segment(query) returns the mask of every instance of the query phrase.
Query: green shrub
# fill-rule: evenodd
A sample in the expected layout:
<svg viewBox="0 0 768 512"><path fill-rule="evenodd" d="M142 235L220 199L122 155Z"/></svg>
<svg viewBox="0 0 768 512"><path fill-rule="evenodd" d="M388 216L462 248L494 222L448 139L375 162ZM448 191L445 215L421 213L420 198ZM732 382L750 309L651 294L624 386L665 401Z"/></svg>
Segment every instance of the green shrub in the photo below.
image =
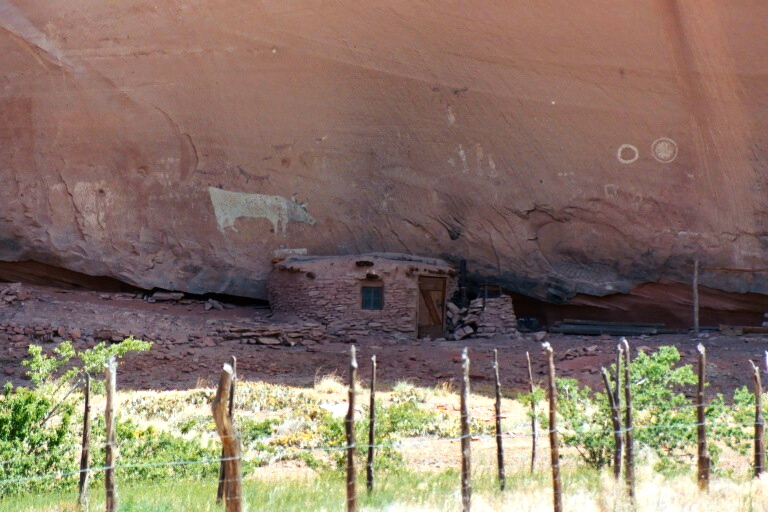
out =
<svg viewBox="0 0 768 512"><path fill-rule="evenodd" d="M633 406L633 431L636 448L649 448L659 458L655 468L659 470L674 470L690 460L697 441L696 410L692 400L683 393L684 388L698 383L690 365L677 366L681 356L675 347L663 346L650 356L642 352L632 361L631 374ZM607 396L603 391L595 393L588 387L580 387L574 379L558 379L558 421L563 443L576 449L587 464L597 468L610 464L614 447L613 430ZM753 408L754 400L745 388L734 394L734 407L727 407L722 396L718 395L711 399L704 413L709 426L709 451L715 465L722 443L743 452L747 446L747 430L750 400ZM609 373L615 376L615 365L612 365Z"/></svg>
<svg viewBox="0 0 768 512"><path fill-rule="evenodd" d="M37 391L24 388L13 388L9 382L5 387L0 402L0 458L4 483L0 483L0 495L15 494L24 491L52 490L74 482L74 476L35 478L41 475L50 475L58 473L70 473L75 470L75 458L77 450L75 437L69 434L73 415L73 407L69 404L63 404L59 409L57 415L45 421L54 405L50 399Z"/></svg>
<svg viewBox="0 0 768 512"><path fill-rule="evenodd" d="M144 427L138 425L131 420L116 421L116 432L120 454L118 478L122 481L156 480L166 478L200 478L212 476L218 473L219 462L198 462L206 459L210 460L220 458L220 447L216 446L207 446L201 438L187 439L178 437L150 426ZM99 451L99 457L94 460L101 460L100 455L104 451Z"/></svg>
<svg viewBox="0 0 768 512"><path fill-rule="evenodd" d="M278 421L274 419L267 419L262 421L244 420L237 423L237 428L242 440L245 445L272 435Z"/></svg>
<svg viewBox="0 0 768 512"><path fill-rule="evenodd" d="M76 351L68 341L57 346L50 355L44 353L41 347L33 345L29 347L30 358L21 363L29 369L29 375L36 388L13 388L10 383L6 385L0 398L0 460L2 464L0 495L12 495L17 493L56 489L73 486L78 477L79 441L75 426L76 413L80 415L81 393L70 393L76 390L82 374L101 372L105 361L113 356L118 358L130 352L147 350L151 344L131 338L121 343L108 345L101 343L88 350Z"/></svg>

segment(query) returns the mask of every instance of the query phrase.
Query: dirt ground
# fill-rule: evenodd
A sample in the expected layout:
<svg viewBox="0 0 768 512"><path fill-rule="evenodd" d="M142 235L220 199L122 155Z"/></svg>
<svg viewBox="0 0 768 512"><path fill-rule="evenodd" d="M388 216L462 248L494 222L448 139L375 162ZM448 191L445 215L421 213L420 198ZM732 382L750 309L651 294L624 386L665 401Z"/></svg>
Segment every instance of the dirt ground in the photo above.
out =
<svg viewBox="0 0 768 512"><path fill-rule="evenodd" d="M73 339L76 347L83 348L94 345L100 333L113 333L117 337L131 335L155 341L151 352L127 356L118 369L118 381L120 388L141 389L186 389L216 381L222 364L232 356L237 356L239 378L302 386L310 385L325 374L345 375L348 367L349 343L317 343L310 346L252 345L222 338L218 331L220 325L263 326L271 323L269 310L248 306L227 305L223 310L206 310L204 300L186 299L180 302L146 302L140 295L67 290L24 285L22 299L0 307L0 376L17 384L26 383L25 370L21 363L31 342L52 348L63 339ZM361 380L370 376L369 356L376 354L379 368L378 379L384 385L403 380L426 386L449 382L458 387L461 349L469 347L474 391L492 391L492 349L498 348L503 387L509 396L528 387L525 351L532 355L534 378L545 383L545 362L540 343L531 334L459 341L403 340L373 336L356 341ZM701 342L707 348L710 391L730 394L734 388L751 384L749 360L762 361L768 345L768 338L759 335L729 336L707 332L699 338L683 335L627 337L634 351L652 349L662 345L677 345L685 363L696 363L696 343ZM601 385L598 369L613 359L618 338L547 334L546 339L555 350L558 375L575 378L595 388Z"/></svg>

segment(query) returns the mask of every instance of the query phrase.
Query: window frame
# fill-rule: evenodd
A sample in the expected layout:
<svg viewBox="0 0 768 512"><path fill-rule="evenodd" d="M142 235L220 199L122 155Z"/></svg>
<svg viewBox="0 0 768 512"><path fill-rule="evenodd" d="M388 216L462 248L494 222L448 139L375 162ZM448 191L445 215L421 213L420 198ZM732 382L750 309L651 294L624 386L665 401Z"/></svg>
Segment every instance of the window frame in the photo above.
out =
<svg viewBox="0 0 768 512"><path fill-rule="evenodd" d="M372 286L367 284L361 287L361 309L365 311L382 311L384 308L384 285L376 285ZM367 290L371 290L371 295L366 295Z"/></svg>

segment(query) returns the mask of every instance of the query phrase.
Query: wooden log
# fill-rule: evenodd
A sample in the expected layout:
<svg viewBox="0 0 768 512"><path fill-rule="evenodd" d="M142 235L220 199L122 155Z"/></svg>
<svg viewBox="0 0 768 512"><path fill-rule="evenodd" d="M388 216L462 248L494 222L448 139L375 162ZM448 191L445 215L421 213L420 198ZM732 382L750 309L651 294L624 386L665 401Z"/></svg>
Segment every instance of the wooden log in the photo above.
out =
<svg viewBox="0 0 768 512"><path fill-rule="evenodd" d="M349 390L348 395L349 405L345 421L346 440L347 444L346 453L346 485L347 507L347 512L357 512L355 452L356 446L354 419L355 397L355 383L358 364L357 366L355 346L353 345L350 351L350 371Z"/></svg>
<svg viewBox="0 0 768 512"><path fill-rule="evenodd" d="M369 416L368 451L367 455L366 476L366 487L368 493L372 492L374 481L375 436L375 424L376 420L375 405L376 371L377 369L376 357L374 354L371 358L372 364L372 371L370 391Z"/></svg>
<svg viewBox="0 0 768 512"><path fill-rule="evenodd" d="M708 491L711 460L707 450L706 433L706 424L705 409L704 392L706 377L706 356L705 349L700 342L697 347L699 356L698 363L697 412L697 444L698 448L697 477L699 489L704 491Z"/></svg>
<svg viewBox="0 0 768 512"><path fill-rule="evenodd" d="M563 319L565 320L555 322L555 325L571 324L574 325L601 326L630 327L639 327L662 328L667 324L663 323L633 322L625 322L603 321L592 320L570 319Z"/></svg>
<svg viewBox="0 0 768 512"><path fill-rule="evenodd" d="M543 346L547 354L548 360L548 378L549 404L549 416L550 430L549 434L550 444L551 465L553 481L553 490L554 512L562 512L562 486L560 474L559 457L559 444L557 432L557 421L556 417L557 403L557 396L556 379L553 349L549 343L544 343Z"/></svg>
<svg viewBox="0 0 768 512"><path fill-rule="evenodd" d="M504 458L501 421L501 388L499 372L498 355L497 349L494 349L494 361L493 365L495 377L495 427L497 450L498 479L501 491L505 490L505 475Z"/></svg>
<svg viewBox="0 0 768 512"><path fill-rule="evenodd" d="M230 421L234 422L234 405L236 385L237 375L237 361L235 356L231 356L231 364L233 372L231 382L231 386L228 404ZM219 481L217 491L216 504L221 503L226 488L225 483L227 478L226 471L226 467L224 451L222 446L220 466Z"/></svg>
<svg viewBox="0 0 768 512"><path fill-rule="evenodd" d="M105 482L106 500L105 504L106 512L113 512L117 510L118 506L118 498L115 475L115 463L117 456L115 416L116 398L116 372L117 364L113 355L109 360L106 366L105 376L106 378L106 408L105 413L106 433L105 456Z"/></svg>
<svg viewBox="0 0 768 512"><path fill-rule="evenodd" d="M756 326L735 326L720 324L718 328L720 332L726 335L731 335L740 336L746 334L768 334L768 327Z"/></svg>
<svg viewBox="0 0 768 512"><path fill-rule="evenodd" d="M462 353L462 376L461 399L461 443L462 457L461 478L462 500L462 508L463 512L469 512L471 508L471 462L470 439L469 394L470 393L469 370L470 361L468 355L468 350L465 346Z"/></svg>
<svg viewBox="0 0 768 512"><path fill-rule="evenodd" d="M754 446L754 476L757 477L765 471L765 440L764 436L765 422L762 413L762 404L761 400L762 392L762 388L759 368L751 361L753 372L753 376L755 400L755 423Z"/></svg>
<svg viewBox="0 0 768 512"><path fill-rule="evenodd" d="M602 335L604 334L614 336L629 336L652 335L659 334L660 329L656 327L626 326L590 325L563 324L558 326L550 328L549 331L553 333L571 334L578 335Z"/></svg>
<svg viewBox="0 0 768 512"><path fill-rule="evenodd" d="M234 370L230 364L224 364L216 395L211 405L212 412L216 425L218 435L221 439L226 467L225 472L227 476L225 483L224 500L226 512L242 512L244 501L242 493L242 462L240 438L229 415L228 407L234 373Z"/></svg>
<svg viewBox="0 0 768 512"><path fill-rule="evenodd" d="M528 350L526 354L528 370L531 398L531 420L532 440L531 461L530 472L534 473L536 464L538 432L538 428L536 405L534 393L535 393L535 386L532 371L530 356Z"/></svg>
<svg viewBox="0 0 768 512"><path fill-rule="evenodd" d="M601 373L607 392L607 396L609 403L611 414L611 421L613 429L614 446L613 463L613 468L614 478L618 481L621 476L622 437L620 415L620 410L616 402L610 382L610 378L606 369L603 366Z"/></svg>
<svg viewBox="0 0 768 512"><path fill-rule="evenodd" d="M83 387L84 397L84 404L83 427L81 450L80 468L77 505L79 509L88 510L88 490L90 477L89 466L90 438L90 432L91 428L90 423L91 414L90 397L90 375L86 373Z"/></svg>
<svg viewBox="0 0 768 512"><path fill-rule="evenodd" d="M620 340L623 345L625 358L624 371L625 420L624 422L625 430L625 479L627 491L630 499L634 500L635 492L633 426L632 398L631 387L631 356L629 344L625 337Z"/></svg>
<svg viewBox="0 0 768 512"><path fill-rule="evenodd" d="M698 335L700 331L699 318L699 292L698 288L699 268L699 260L695 258L694 265L694 270L692 286L693 298L693 310L694 332Z"/></svg>

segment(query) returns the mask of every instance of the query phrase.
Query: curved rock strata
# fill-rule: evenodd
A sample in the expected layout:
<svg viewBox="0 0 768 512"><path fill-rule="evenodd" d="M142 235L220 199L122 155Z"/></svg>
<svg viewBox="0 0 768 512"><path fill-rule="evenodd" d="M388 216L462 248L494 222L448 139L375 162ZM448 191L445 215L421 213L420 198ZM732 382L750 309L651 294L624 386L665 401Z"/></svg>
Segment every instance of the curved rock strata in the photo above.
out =
<svg viewBox="0 0 768 512"><path fill-rule="evenodd" d="M766 135L768 128L768 38L763 26L768 4L754 1L725 4L711 0L651 0L644 2L454 2L277 0L204 2L197 1L0 0L0 206L0 260L33 260L93 275L110 276L141 287L265 297L264 283L275 250L300 249L313 254L400 252L467 261L476 278L539 298L562 303L578 294L602 295L629 291L639 283L665 279L687 283L694 257L702 262L701 284L719 290L766 293Z"/></svg>

